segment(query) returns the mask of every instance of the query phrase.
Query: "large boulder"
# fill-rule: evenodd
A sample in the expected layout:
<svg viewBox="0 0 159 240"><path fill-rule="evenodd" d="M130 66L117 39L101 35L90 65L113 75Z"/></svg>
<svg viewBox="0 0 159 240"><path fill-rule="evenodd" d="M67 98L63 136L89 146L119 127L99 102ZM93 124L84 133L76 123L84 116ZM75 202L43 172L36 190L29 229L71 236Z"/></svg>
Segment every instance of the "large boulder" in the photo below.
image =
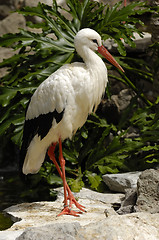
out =
<svg viewBox="0 0 159 240"><path fill-rule="evenodd" d="M136 208L135 206L136 211L148 211L152 213L159 213L159 170L151 169L147 170L145 170L139 177L137 184L137 197Z"/></svg>
<svg viewBox="0 0 159 240"><path fill-rule="evenodd" d="M136 188L137 186L137 182L138 178L141 173L142 172L130 172L126 173L110 174L107 174L103 175L103 179L105 183L109 188L112 191L118 192L125 193L127 189L132 188Z"/></svg>
<svg viewBox="0 0 159 240"><path fill-rule="evenodd" d="M116 239L125 240L135 240L133 239L142 240L159 240L159 235L158 220L159 214L141 213L134 213L122 216L117 215L113 215L102 220L83 226L78 222L74 222L71 216L65 216L64 218L68 217L67 219L68 223L57 223L49 224L44 226L36 227L32 227L26 228L22 234L18 238L17 236L16 240L64 240L68 239L71 240L98 240L96 239L105 240L107 239L112 240L118 240Z"/></svg>

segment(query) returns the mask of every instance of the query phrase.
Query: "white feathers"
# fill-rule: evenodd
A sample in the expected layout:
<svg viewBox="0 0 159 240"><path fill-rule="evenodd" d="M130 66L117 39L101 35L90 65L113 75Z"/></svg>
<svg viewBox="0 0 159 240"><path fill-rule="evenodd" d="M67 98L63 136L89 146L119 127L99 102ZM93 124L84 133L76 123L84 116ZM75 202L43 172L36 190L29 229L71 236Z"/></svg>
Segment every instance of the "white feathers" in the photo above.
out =
<svg viewBox="0 0 159 240"><path fill-rule="evenodd" d="M65 107L66 101L66 97L68 97L64 94L65 90L67 93L68 89L68 82L64 75L64 72L59 69L59 70L49 76L37 89L31 99L31 101L28 108L26 116L26 120L31 119L37 117L41 114L46 114L50 112L52 112L56 109L59 114Z"/></svg>
<svg viewBox="0 0 159 240"><path fill-rule="evenodd" d="M46 114L55 110L59 113L64 112L62 120L57 124L55 120L53 120L53 126L45 137L41 139L36 135L31 142L27 152L23 167L23 171L25 174L37 172L44 160L45 154L47 149L52 142L58 142L59 138L63 140L67 138L71 138L73 133L84 124L89 113L91 113L94 107L96 108L100 102L107 83L107 70L102 60L94 51L98 48L96 43L92 40L96 39L99 46L101 45L101 37L94 30L88 29L83 29L75 36L75 45L76 49L83 59L85 63L78 63L66 64L47 78L38 88L33 95L26 114L26 120L30 120L36 118L42 114Z"/></svg>
<svg viewBox="0 0 159 240"><path fill-rule="evenodd" d="M25 159L23 166L23 170L22 168L23 173L27 175L29 173L30 173L34 174L38 172L44 160L47 148L44 148L44 145L41 143L40 138L37 134L33 139L30 145L29 146Z"/></svg>
<svg viewBox="0 0 159 240"><path fill-rule="evenodd" d="M100 35L95 31L91 29L87 28L80 30L75 37L74 41L75 47L78 53L83 59L85 63L91 61L91 59L89 55L87 54L87 50L91 49L92 51L96 51L98 50L98 46L101 46L102 44ZM93 41L91 40L97 40L98 45Z"/></svg>

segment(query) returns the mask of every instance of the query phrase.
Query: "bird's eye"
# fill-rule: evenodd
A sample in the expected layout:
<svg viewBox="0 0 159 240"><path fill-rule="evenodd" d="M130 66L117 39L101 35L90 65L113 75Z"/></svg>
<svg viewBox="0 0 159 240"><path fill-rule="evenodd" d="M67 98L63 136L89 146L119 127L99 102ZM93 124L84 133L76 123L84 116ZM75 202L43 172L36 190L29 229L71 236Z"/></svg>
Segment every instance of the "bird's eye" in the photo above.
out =
<svg viewBox="0 0 159 240"><path fill-rule="evenodd" d="M92 41L98 45L98 43L96 39L92 39Z"/></svg>

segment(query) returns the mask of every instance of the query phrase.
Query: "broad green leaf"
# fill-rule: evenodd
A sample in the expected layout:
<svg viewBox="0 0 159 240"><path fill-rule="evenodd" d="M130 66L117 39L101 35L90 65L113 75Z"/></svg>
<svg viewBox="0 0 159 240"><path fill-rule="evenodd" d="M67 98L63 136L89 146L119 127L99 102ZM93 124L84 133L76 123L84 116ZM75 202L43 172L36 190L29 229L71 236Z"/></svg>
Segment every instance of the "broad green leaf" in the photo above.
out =
<svg viewBox="0 0 159 240"><path fill-rule="evenodd" d="M105 173L110 173L114 174L119 172L119 170L117 168L113 169L112 167L106 166L100 166L99 164L98 168L102 175L107 174Z"/></svg>
<svg viewBox="0 0 159 240"><path fill-rule="evenodd" d="M86 171L86 174L85 174L88 179L90 185L92 189L97 190L102 180L100 176L95 173L89 172L90 171Z"/></svg>
<svg viewBox="0 0 159 240"><path fill-rule="evenodd" d="M61 177L58 176L54 174L50 174L48 178L47 179L48 184L52 185L61 186L63 182L62 181Z"/></svg>
<svg viewBox="0 0 159 240"><path fill-rule="evenodd" d="M6 107L15 96L16 95L18 90L13 88L5 88L1 87L0 90L0 103L2 107Z"/></svg>
<svg viewBox="0 0 159 240"><path fill-rule="evenodd" d="M83 186L84 188L84 183L81 178L76 178L78 179L70 179L68 182L69 186L70 186L72 191L75 192L79 192L82 188Z"/></svg>

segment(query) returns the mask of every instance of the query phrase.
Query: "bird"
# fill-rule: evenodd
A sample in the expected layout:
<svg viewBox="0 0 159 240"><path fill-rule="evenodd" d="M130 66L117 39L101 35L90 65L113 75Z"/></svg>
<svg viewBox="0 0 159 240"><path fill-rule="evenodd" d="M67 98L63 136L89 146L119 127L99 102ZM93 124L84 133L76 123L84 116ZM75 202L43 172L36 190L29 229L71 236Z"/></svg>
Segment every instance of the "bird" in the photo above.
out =
<svg viewBox="0 0 159 240"><path fill-rule="evenodd" d="M65 160L62 151L62 142L66 139L71 139L78 129L82 127L86 121L89 114L96 111L97 108L105 91L108 80L106 66L101 57L96 53L98 52L103 56L111 63L120 70L124 72L123 68L122 68L102 44L101 36L94 30L89 28L83 28L77 32L74 38L74 46L78 54L83 60L83 62L74 62L69 64L65 64L53 73L45 80L41 83L32 96L27 109L24 126L21 151L22 161L22 170L23 174L36 174L40 169L44 161L46 153L55 165L58 172L63 181L64 195L64 206L62 210L58 215L68 215L79 216L80 213L86 212L85 207L78 203L70 189L66 181L65 170ZM56 159L54 151L57 144L59 145L59 164ZM72 204L75 204L77 211L72 209Z"/></svg>

